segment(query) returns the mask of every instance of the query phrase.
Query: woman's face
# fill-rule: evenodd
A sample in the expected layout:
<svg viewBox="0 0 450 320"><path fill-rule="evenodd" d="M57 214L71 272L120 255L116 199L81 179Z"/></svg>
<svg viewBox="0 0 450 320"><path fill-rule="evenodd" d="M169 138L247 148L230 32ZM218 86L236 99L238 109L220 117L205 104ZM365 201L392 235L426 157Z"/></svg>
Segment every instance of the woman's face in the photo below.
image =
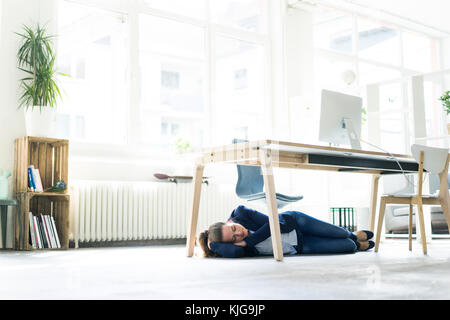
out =
<svg viewBox="0 0 450 320"><path fill-rule="evenodd" d="M226 223L226 225L222 226L222 241L225 242L230 242L235 243L243 241L249 234L249 231L244 227L240 224L236 223L233 223L229 222L231 223Z"/></svg>

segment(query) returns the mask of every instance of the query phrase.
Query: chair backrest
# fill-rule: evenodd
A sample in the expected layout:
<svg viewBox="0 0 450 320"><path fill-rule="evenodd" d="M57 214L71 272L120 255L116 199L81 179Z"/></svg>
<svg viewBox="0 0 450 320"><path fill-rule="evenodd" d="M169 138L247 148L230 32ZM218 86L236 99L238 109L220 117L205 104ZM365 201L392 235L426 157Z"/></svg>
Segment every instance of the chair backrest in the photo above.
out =
<svg viewBox="0 0 450 320"><path fill-rule="evenodd" d="M436 174L430 174L429 177L429 190L430 194L433 194L440 190L440 183L439 176ZM450 174L448 174L447 177L447 183L450 187Z"/></svg>
<svg viewBox="0 0 450 320"><path fill-rule="evenodd" d="M259 166L241 165L237 165L238 179L236 186L236 194L239 196L245 196L263 192L264 182L261 167ZM233 139L233 144L243 142L247 142L247 140Z"/></svg>
<svg viewBox="0 0 450 320"><path fill-rule="evenodd" d="M438 174L442 172L445 168L449 149L447 148L442 148L432 147L415 144L411 145L411 152L414 158L418 162L420 162L420 152L424 150L424 155L423 168L428 172L434 174Z"/></svg>

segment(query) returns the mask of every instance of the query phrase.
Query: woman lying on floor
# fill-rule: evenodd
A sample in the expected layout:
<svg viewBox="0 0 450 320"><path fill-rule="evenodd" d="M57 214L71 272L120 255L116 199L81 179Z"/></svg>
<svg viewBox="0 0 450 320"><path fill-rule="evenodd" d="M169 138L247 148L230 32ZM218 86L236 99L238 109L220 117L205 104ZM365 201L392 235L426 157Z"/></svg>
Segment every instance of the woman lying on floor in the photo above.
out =
<svg viewBox="0 0 450 320"><path fill-rule="evenodd" d="M283 254L319 254L342 253L353 253L357 251L366 251L374 247L374 242L369 240L373 237L373 232L364 230L353 233L344 228L322 221L297 211L287 211L279 214L279 219L282 242ZM206 230L199 235L198 242L206 257L218 257L235 258L248 256L273 255L273 249L270 234L269 220L268 216L250 208L241 205L233 210L227 222L218 222L213 224Z"/></svg>

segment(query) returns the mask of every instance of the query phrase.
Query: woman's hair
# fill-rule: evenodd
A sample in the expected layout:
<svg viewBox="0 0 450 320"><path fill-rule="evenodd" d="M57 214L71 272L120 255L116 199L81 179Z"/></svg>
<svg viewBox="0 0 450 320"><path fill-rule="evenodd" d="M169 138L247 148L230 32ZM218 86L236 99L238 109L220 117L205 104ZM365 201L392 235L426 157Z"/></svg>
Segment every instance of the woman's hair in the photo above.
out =
<svg viewBox="0 0 450 320"><path fill-rule="evenodd" d="M213 224L208 228L209 229L200 233L198 239L198 243L203 251L205 257L215 257L219 256L219 255L211 250L208 245L208 242L222 242L222 227L226 224L222 222L218 222Z"/></svg>

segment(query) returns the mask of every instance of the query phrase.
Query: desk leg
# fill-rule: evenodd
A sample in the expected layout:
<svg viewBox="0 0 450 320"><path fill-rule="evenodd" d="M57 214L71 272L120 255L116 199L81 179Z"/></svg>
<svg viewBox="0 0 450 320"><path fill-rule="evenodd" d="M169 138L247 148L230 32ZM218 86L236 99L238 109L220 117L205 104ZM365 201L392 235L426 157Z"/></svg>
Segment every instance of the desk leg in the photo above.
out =
<svg viewBox="0 0 450 320"><path fill-rule="evenodd" d="M376 208L377 206L378 186L380 175L376 174L375 173L372 177L371 195L370 204L369 228L370 231L374 231L375 227Z"/></svg>
<svg viewBox="0 0 450 320"><path fill-rule="evenodd" d="M277 261L283 261L283 254L281 242L281 236L276 196L272 164L272 156L271 151L267 150L260 150L259 156L263 173L264 183L266 196L266 200L268 205L269 213L268 211L269 220L274 256Z"/></svg>
<svg viewBox="0 0 450 320"><path fill-rule="evenodd" d="M188 258L193 256L196 237L196 232L198 220L198 216L199 210L202 181L204 166L201 164L197 164L195 168L193 184L193 198L189 223L186 248Z"/></svg>

